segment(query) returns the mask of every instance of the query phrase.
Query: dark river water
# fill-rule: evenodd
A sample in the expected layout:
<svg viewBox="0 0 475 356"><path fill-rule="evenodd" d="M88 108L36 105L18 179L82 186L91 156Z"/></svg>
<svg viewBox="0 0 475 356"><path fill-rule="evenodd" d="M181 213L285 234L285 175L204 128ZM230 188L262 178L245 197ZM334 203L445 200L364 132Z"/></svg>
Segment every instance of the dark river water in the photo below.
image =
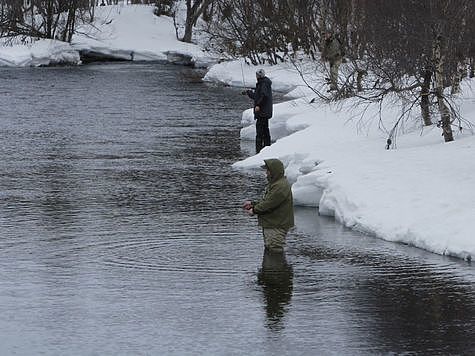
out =
<svg viewBox="0 0 475 356"><path fill-rule="evenodd" d="M203 84L190 68L152 64L107 64L68 68L0 69L0 355L415 355L475 354L475 268L467 263L355 233L315 213L315 209L296 209L297 226L289 236L286 256L265 255L256 221L244 215L239 207L244 199L258 196L266 183L264 173L233 171L231 164L252 152L253 143L239 143L240 114L250 103L235 90Z"/></svg>

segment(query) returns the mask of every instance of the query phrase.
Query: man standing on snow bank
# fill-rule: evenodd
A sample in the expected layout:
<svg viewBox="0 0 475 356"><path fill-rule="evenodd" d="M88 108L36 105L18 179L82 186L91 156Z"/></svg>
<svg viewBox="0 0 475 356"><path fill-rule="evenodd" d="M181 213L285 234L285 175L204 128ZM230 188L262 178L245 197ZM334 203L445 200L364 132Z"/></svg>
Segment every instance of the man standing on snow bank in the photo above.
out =
<svg viewBox="0 0 475 356"><path fill-rule="evenodd" d="M324 35L325 40L321 56L323 61L328 61L330 64L330 76L329 81L330 87L329 91L336 90L338 89L337 85L339 68L342 62L344 54L341 42L331 31L327 31Z"/></svg>
<svg viewBox="0 0 475 356"><path fill-rule="evenodd" d="M263 198L257 201L246 201L243 206L244 210L251 216L258 215L258 225L262 227L265 249L276 252L282 252L284 249L286 236L290 228L294 226L294 221L293 200L291 187L284 174L284 167L282 162L277 159L267 159L262 167L266 169L268 183Z"/></svg>
<svg viewBox="0 0 475 356"><path fill-rule="evenodd" d="M265 76L265 72L263 69L259 69L256 73L256 77L257 81L255 90L247 90L242 92L242 94L247 95L254 100L254 118L256 121L256 153L259 153L263 147L271 145L271 139L268 122L273 113L273 106L272 91L271 87L272 83L270 79Z"/></svg>

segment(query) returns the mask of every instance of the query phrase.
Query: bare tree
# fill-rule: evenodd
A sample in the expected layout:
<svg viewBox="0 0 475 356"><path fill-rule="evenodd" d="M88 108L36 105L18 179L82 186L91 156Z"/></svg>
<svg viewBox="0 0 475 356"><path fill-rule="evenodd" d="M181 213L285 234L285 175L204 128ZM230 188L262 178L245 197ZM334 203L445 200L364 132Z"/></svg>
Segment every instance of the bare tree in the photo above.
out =
<svg viewBox="0 0 475 356"><path fill-rule="evenodd" d="M277 0L273 1L265 0L215 0L215 15L209 22L208 32L215 45L231 55L247 57L251 63L256 64L267 62L273 64L279 62L291 52L302 50L313 58L319 47L319 32L318 17L320 0Z"/></svg>
<svg viewBox="0 0 475 356"><path fill-rule="evenodd" d="M444 88L451 87L454 94L464 74L467 70L465 62L470 55L471 43L470 39L474 34L467 25L474 14L475 2L468 0L410 0L392 1L376 0L372 1L354 0L352 11L356 11L360 16L349 16L351 20L348 25L352 29L349 43L352 63L348 66L357 70L356 63L365 65L364 69L372 74L371 78L367 78L364 92L357 95L369 100L381 100L390 93L417 98L421 109L421 115L424 125L432 124L430 107L432 102L436 102L440 117L438 124L442 129L445 142L453 140L452 127L455 117L447 105L450 95ZM356 38L358 50L351 44ZM430 99L434 95L434 101Z"/></svg>
<svg viewBox="0 0 475 356"><path fill-rule="evenodd" d="M214 0L186 0L186 15L185 30L184 35L182 39L183 42L191 43L192 39L193 32L193 28L196 24L201 15L204 13L207 8Z"/></svg>
<svg viewBox="0 0 475 356"><path fill-rule="evenodd" d="M28 1L8 0L2 0L1 5L0 30L3 37L26 37L57 39L70 42L74 33L78 19L85 19L87 13L91 14L90 9L95 7L95 2L90 0L32 0Z"/></svg>

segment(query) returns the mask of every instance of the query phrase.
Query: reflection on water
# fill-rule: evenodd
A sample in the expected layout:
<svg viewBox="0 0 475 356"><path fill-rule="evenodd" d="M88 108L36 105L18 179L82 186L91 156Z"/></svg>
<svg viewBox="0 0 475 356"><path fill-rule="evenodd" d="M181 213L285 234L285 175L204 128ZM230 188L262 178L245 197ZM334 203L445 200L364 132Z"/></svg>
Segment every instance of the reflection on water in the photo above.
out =
<svg viewBox="0 0 475 356"><path fill-rule="evenodd" d="M389 353L393 352L413 354L472 354L475 350L475 288L475 271L471 265L461 260L435 255L428 252L402 245L389 243L366 236L360 236L355 241L353 232L341 226L335 226L332 220L324 217L313 218L314 209L299 209L296 215L300 240L292 246L291 254L295 256L293 264L296 271L302 268L306 271L294 278L294 301L298 290L303 300L313 300L315 309L320 311L312 315L330 330L352 330L343 341L333 336L336 351L340 346L345 354L352 348L358 350L370 350L374 353ZM318 235L318 243L308 237ZM334 320L324 320L332 312ZM307 261L313 261L310 268Z"/></svg>
<svg viewBox="0 0 475 356"><path fill-rule="evenodd" d="M230 164L252 153L253 143L239 142L241 113L250 103L235 90L198 83L192 69L154 64L112 64L66 68L0 69L1 142L0 155L0 354L91 355L164 355L266 355L475 354L475 271L470 264L354 233L317 214L314 209L296 209L296 229L289 234L286 255L263 253L262 238L256 222L241 212L241 203L246 197L259 195L267 181L261 172L236 172Z"/></svg>
<svg viewBox="0 0 475 356"><path fill-rule="evenodd" d="M291 300L293 284L292 286L293 273L292 268L288 263L284 252L273 252L265 250L263 255L262 266L258 274L258 284L262 286L265 302L268 325L271 329L278 329L282 328L282 321L287 307Z"/></svg>

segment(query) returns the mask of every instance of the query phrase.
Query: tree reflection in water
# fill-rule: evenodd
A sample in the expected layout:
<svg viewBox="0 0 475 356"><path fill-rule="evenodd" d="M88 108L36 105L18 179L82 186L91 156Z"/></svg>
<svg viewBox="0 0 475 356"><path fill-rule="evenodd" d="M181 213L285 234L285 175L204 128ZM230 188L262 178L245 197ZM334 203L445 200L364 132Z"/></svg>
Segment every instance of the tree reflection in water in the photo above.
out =
<svg viewBox="0 0 475 356"><path fill-rule="evenodd" d="M286 307L290 302L292 296L293 284L293 272L292 268L287 262L285 252L273 252L265 250L263 256L262 267L258 272L258 283L262 288L265 300L267 321L267 326L273 330L278 330L283 328L282 321L284 314L285 316Z"/></svg>

